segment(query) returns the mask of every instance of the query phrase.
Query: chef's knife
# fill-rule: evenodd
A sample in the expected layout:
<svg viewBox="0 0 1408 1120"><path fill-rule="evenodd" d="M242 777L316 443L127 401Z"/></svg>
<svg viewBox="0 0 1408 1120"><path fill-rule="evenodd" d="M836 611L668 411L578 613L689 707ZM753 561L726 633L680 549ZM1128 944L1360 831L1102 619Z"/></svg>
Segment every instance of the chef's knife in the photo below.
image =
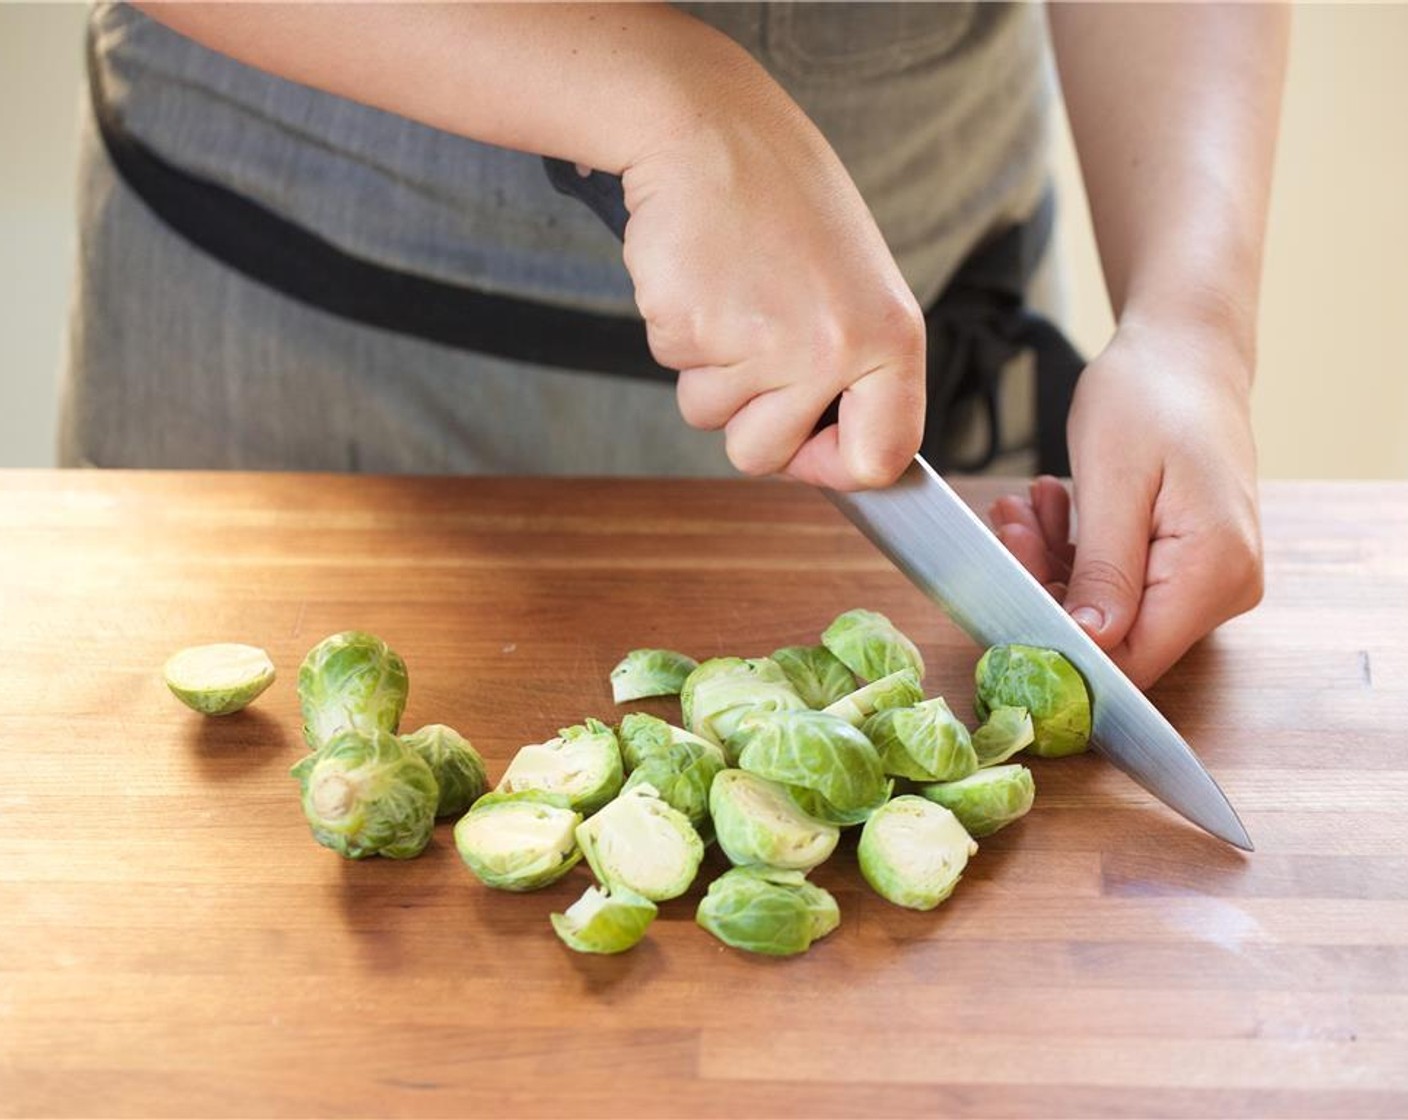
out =
<svg viewBox="0 0 1408 1120"><path fill-rule="evenodd" d="M1228 799L1176 730L926 462L918 456L897 482L888 488L850 493L822 492L918 587L980 645L1021 644L1058 650L1078 668L1090 689L1093 708L1092 746L1149 792L1190 821L1236 847L1250 851L1254 845ZM546 159L549 178L558 190L585 202L622 239L627 217L619 177L596 171L584 176L568 163Z"/></svg>

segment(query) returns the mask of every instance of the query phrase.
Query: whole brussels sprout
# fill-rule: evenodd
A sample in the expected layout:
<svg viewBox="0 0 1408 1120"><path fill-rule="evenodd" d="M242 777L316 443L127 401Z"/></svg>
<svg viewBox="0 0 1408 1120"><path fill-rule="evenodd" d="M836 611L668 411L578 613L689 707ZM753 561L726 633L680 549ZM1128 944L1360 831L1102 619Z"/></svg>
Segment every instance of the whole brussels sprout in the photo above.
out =
<svg viewBox="0 0 1408 1120"><path fill-rule="evenodd" d="M491 888L517 892L537 890L559 880L582 858L574 834L583 816L569 807L566 797L536 789L512 793L487 793L455 824L454 839L459 855L475 876Z"/></svg>
<svg viewBox="0 0 1408 1120"><path fill-rule="evenodd" d="M653 787L644 783L623 794L576 828L577 841L598 880L614 889L623 887L655 902L676 898L687 890L695 878L704 853L704 845L687 818L664 802Z"/></svg>
<svg viewBox="0 0 1408 1120"><path fill-rule="evenodd" d="M880 751L883 771L887 774L923 782L955 780L971 774L977 767L977 758L968 730L953 714L941 696L907 707L891 708L879 711L862 725L862 731Z"/></svg>
<svg viewBox="0 0 1408 1120"><path fill-rule="evenodd" d="M855 609L843 613L834 620L822 635L822 644L859 677L867 681L875 681L903 669L911 669L922 682L925 669L918 647L884 615L870 610Z"/></svg>
<svg viewBox="0 0 1408 1120"><path fill-rule="evenodd" d="M267 653L258 647L233 643L219 643L182 649L175 654L164 665L164 679L170 691L185 705L202 714L217 716L232 714L243 709L269 687L275 679L275 668Z"/></svg>
<svg viewBox="0 0 1408 1120"><path fill-rule="evenodd" d="M807 710L807 704L792 687L782 669L769 658L748 659L730 657L710 659L700 664L686 680L681 693L681 704L684 723L690 731L728 750L727 742L744 717L753 712L764 711ZM730 753L728 757L730 764L736 763L736 756Z"/></svg>
<svg viewBox="0 0 1408 1120"><path fill-rule="evenodd" d="M816 820L803 813L789 795L786 787L742 770L721 771L714 780L709 799L710 811L719 844L732 863L739 865L763 865L786 870L808 871L826 860L833 852L840 837L836 826Z"/></svg>
<svg viewBox="0 0 1408 1120"><path fill-rule="evenodd" d="M311 649L299 668L298 691L306 741L312 750L320 749L342 730L397 732L408 694L408 677L404 660L381 639L365 632L347 631L327 637Z"/></svg>
<svg viewBox="0 0 1408 1120"><path fill-rule="evenodd" d="M985 721L972 735L972 742L979 767L984 768L1002 763L1031 744L1035 737L1033 724L1029 711L1020 707L996 707L989 712Z"/></svg>
<svg viewBox="0 0 1408 1120"><path fill-rule="evenodd" d="M970 835L977 838L986 837L1025 815L1033 806L1035 795L1034 782L1029 769L1016 763L983 769L959 781L927 785L920 788L919 795L950 810Z"/></svg>
<svg viewBox="0 0 1408 1120"><path fill-rule="evenodd" d="M950 895L977 846L951 811L919 796L903 795L889 802L867 820L857 849L862 876L880 895L896 905L918 910L931 910Z"/></svg>
<svg viewBox="0 0 1408 1120"><path fill-rule="evenodd" d="M836 929L840 921L839 907L829 892L806 881L801 872L750 866L730 869L712 883L697 909L696 923L729 946L751 952L777 956L793 955L806 951L813 943Z"/></svg>
<svg viewBox="0 0 1408 1120"><path fill-rule="evenodd" d="M826 713L840 718L859 728L872 714L886 709L908 707L918 703L923 697L918 677L910 669L903 669L872 682L841 698L824 709Z"/></svg>
<svg viewBox="0 0 1408 1120"><path fill-rule="evenodd" d="M575 951L602 954L613 954L628 950L640 941L657 914L657 907L653 902L622 887L605 890L592 886L563 913L551 913L550 918L553 928L561 940Z"/></svg>
<svg viewBox="0 0 1408 1120"><path fill-rule="evenodd" d="M1026 708L1031 715L1035 736L1029 751L1041 757L1061 757L1087 750L1092 719L1090 698L1083 679L1073 665L1058 652L1021 645L1004 645L989 648L978 662L975 673L977 696L975 705L980 719L986 719L991 710L1005 706Z"/></svg>
<svg viewBox="0 0 1408 1120"><path fill-rule="evenodd" d="M432 770L420 756L386 732L345 730L332 738L320 751L304 757L290 772L300 783L303 810L317 842L348 858L359 859L374 855L403 860L419 855L431 838L439 792Z"/></svg>
<svg viewBox="0 0 1408 1120"><path fill-rule="evenodd" d="M715 777L726 765L722 749L710 743L692 738L671 744L664 751L648 755L632 770L623 787L623 794L642 784L650 785L666 803L687 817L703 838L710 831L709 818L710 787Z"/></svg>
<svg viewBox="0 0 1408 1120"><path fill-rule="evenodd" d="M823 645L783 647L773 652L771 658L781 669L794 689L810 709L822 709L854 691L857 687L855 678L849 669Z"/></svg>
<svg viewBox="0 0 1408 1120"><path fill-rule="evenodd" d="M420 755L430 767L439 788L439 799L436 811L436 817L462 814L485 792L487 781L486 769L482 758L469 741L453 729L443 724L430 724L400 738L402 743Z"/></svg>
<svg viewBox="0 0 1408 1120"><path fill-rule="evenodd" d="M722 760L723 754L722 747L647 713L636 712L624 715L619 726L618 737L625 770L631 772L652 754L668 754L675 744L687 743L712 749Z"/></svg>
<svg viewBox="0 0 1408 1120"><path fill-rule="evenodd" d="M588 718L584 724L560 729L557 737L544 743L524 746L515 755L496 788L498 792L510 793L536 789L564 795L572 809L588 814L595 812L618 794L623 784L623 764L615 733L601 721Z"/></svg>
<svg viewBox="0 0 1408 1120"><path fill-rule="evenodd" d="M805 710L751 714L730 741L730 750L738 755L741 769L789 787L789 793L804 812L820 820L842 825L859 823L888 799L890 788L874 745L856 728L838 717L822 712Z"/></svg>
<svg viewBox="0 0 1408 1120"><path fill-rule="evenodd" d="M631 651L611 670L610 677L614 702L618 704L646 697L679 695L685 679L698 663L687 655L664 649L637 649Z"/></svg>

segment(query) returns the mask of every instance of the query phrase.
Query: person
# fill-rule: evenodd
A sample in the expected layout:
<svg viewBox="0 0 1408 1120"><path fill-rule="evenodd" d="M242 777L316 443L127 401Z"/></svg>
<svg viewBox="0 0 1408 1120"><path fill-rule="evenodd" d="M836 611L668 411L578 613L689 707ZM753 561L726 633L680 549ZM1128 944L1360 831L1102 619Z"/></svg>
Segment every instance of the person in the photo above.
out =
<svg viewBox="0 0 1408 1120"><path fill-rule="evenodd" d="M61 460L68 464L605 473L771 473L841 490L891 483L921 446L926 412L925 308L991 233L1030 217L1046 189L1047 27L1081 160L1117 331L1080 377L1067 425L1073 492L1047 476L989 511L999 537L1140 686L1150 685L1200 637L1260 600L1262 573L1249 403L1262 246L1287 37L1287 14L1277 7L957 4L97 5L89 34L93 111L84 135L80 274L61 430ZM670 387L448 345L469 317L488 335L547 308L607 317L639 313L653 359L679 375ZM622 249L581 205L552 192L540 155L621 176L629 216ZM817 423L839 397L836 422Z"/></svg>

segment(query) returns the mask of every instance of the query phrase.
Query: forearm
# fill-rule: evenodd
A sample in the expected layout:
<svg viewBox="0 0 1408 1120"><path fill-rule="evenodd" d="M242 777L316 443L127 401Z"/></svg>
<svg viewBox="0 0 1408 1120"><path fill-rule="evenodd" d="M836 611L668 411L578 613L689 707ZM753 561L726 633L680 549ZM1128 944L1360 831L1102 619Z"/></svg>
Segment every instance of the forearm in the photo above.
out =
<svg viewBox="0 0 1408 1120"><path fill-rule="evenodd" d="M1118 320L1209 324L1228 335L1244 353L1248 372L1254 365L1256 317L1266 217L1288 37L1289 9L1270 5L1053 4L1048 9L1057 61L1110 296Z"/></svg>
<svg viewBox="0 0 1408 1120"><path fill-rule="evenodd" d="M202 44L267 72L484 142L549 155L619 173L693 124L700 105L724 84L749 85L762 73L742 49L704 24L661 4L317 4L139 3L145 13Z"/></svg>

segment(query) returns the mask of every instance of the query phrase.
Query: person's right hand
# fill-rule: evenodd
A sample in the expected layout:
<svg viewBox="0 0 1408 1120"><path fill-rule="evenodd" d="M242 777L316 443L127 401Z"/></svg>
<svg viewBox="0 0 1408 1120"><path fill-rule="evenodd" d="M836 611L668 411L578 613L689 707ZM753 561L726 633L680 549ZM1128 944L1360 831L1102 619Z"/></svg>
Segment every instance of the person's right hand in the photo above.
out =
<svg viewBox="0 0 1408 1120"><path fill-rule="evenodd" d="M813 484L844 490L883 486L895 480L919 449L924 421L924 319L861 196L834 151L797 106L759 69L756 73L721 77L698 106L698 118L685 135L673 137L626 168L623 176L629 212L624 253L655 359L680 373L677 398L683 418L697 429L725 429L727 456L740 471L755 475L783 472ZM822 411L840 396L839 424L813 432Z"/></svg>

